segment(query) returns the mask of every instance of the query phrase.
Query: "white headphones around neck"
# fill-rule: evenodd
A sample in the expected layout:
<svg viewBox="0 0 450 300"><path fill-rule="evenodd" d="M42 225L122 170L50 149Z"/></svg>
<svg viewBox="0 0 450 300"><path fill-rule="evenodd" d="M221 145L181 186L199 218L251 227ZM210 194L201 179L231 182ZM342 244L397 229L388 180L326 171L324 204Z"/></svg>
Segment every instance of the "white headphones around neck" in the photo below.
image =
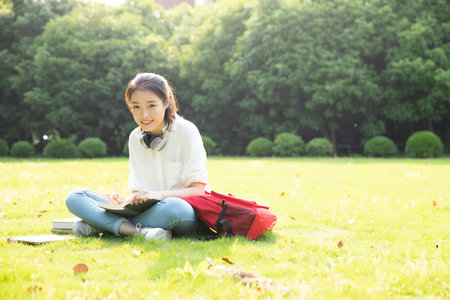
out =
<svg viewBox="0 0 450 300"><path fill-rule="evenodd" d="M140 142L143 147L147 149L151 149L154 151L158 152L162 150L166 144L168 139L169 134L167 133L169 125L168 123L163 127L162 132L163 130L163 135L161 136L153 136L149 133L147 132L143 132L141 138L140 137Z"/></svg>

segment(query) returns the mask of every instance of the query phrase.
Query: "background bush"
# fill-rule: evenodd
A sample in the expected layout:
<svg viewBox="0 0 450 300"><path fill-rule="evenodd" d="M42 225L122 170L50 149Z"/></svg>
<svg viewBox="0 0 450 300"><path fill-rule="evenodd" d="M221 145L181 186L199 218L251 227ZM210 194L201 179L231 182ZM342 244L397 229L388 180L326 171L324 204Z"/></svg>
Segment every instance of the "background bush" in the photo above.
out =
<svg viewBox="0 0 450 300"><path fill-rule="evenodd" d="M378 157L383 157L392 156L398 153L398 149L394 142L390 139L384 136L378 136L372 138L366 142L364 148L364 152L366 155Z"/></svg>
<svg viewBox="0 0 450 300"><path fill-rule="evenodd" d="M306 152L314 156L331 156L333 152L333 146L331 142L328 139L324 138L314 138L306 144Z"/></svg>
<svg viewBox="0 0 450 300"><path fill-rule="evenodd" d="M85 157L91 158L105 156L107 152L107 145L99 138L93 137L92 137L84 139L78 146L78 149L81 154Z"/></svg>
<svg viewBox="0 0 450 300"><path fill-rule="evenodd" d="M406 143L405 151L408 156L413 157L419 157L423 158L434 157L440 157L443 153L444 145L439 137L433 133L429 131L420 131L411 135L408 139Z"/></svg>
<svg viewBox="0 0 450 300"><path fill-rule="evenodd" d="M291 133L282 133L277 135L274 141L274 145L273 149L274 153L278 156L282 156L286 157L291 156L298 156L304 152L305 146L303 139L299 136L295 134Z"/></svg>
<svg viewBox="0 0 450 300"><path fill-rule="evenodd" d="M0 156L6 156L8 154L9 150L8 144L7 143L4 139L0 138Z"/></svg>
<svg viewBox="0 0 450 300"><path fill-rule="evenodd" d="M58 138L49 142L44 148L43 152L44 156L56 158L70 158L78 156L78 150L76 146L73 142L72 140L66 139L62 139Z"/></svg>
<svg viewBox="0 0 450 300"><path fill-rule="evenodd" d="M271 156L273 152L272 148L274 146L273 142L266 138L260 137L254 139L247 145L246 149L246 153L250 154L251 156L262 157L267 156Z"/></svg>
<svg viewBox="0 0 450 300"><path fill-rule="evenodd" d="M203 145L205 149L207 154L210 155L214 153L216 144L210 137L206 136L202 136Z"/></svg>
<svg viewBox="0 0 450 300"><path fill-rule="evenodd" d="M18 141L12 145L11 150L10 152L12 156L19 157L29 157L33 155L34 153L34 149L32 145L27 141Z"/></svg>

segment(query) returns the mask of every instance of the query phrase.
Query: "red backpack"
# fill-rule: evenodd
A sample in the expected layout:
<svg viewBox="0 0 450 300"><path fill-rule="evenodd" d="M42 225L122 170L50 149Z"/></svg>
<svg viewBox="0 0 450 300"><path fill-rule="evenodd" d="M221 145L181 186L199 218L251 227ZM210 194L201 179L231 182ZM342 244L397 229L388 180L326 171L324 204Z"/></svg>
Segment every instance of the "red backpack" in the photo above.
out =
<svg viewBox="0 0 450 300"><path fill-rule="evenodd" d="M203 195L186 197L182 198L189 203L193 208L198 218L202 221L209 227L219 234L232 235L242 235L251 240L255 239L263 234L264 232L271 231L276 222L277 218L274 214L270 212L268 206L260 205L254 201L247 200L238 198L231 195L226 195L212 191Z"/></svg>

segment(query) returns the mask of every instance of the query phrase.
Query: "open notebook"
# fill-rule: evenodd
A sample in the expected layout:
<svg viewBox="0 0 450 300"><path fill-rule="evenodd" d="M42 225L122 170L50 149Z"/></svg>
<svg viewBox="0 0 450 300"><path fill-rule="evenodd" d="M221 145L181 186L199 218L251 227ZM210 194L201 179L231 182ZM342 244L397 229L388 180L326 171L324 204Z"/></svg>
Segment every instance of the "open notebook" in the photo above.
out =
<svg viewBox="0 0 450 300"><path fill-rule="evenodd" d="M109 203L98 202L98 206L106 210L119 215L126 216L136 216L162 200L152 199L150 199L142 203L136 205L130 204L124 205L126 206L107 204Z"/></svg>

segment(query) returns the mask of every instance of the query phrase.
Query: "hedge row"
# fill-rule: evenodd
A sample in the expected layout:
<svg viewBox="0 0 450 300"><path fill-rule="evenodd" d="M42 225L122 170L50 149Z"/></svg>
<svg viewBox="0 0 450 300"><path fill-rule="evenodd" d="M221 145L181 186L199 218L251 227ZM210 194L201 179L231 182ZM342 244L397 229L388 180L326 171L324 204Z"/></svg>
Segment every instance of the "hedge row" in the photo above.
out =
<svg viewBox="0 0 450 300"><path fill-rule="evenodd" d="M251 141L246 148L246 152L252 156L256 156L260 157L273 155L283 157L290 157L299 156L307 153L313 156L331 156L333 152L333 147L330 141L324 138L315 138L313 139L305 145L302 137L292 133L282 133L276 136L273 142L266 138L262 137L257 138Z"/></svg>
<svg viewBox="0 0 450 300"><path fill-rule="evenodd" d="M43 150L43 157L61 158L88 157L99 157L107 155L107 146L100 138L85 138L77 147L71 139L63 139L58 137L47 143ZM5 156L9 153L11 156L24 158L32 156L35 154L35 150L31 143L27 141L19 141L13 144L10 150L5 140L0 138L0 156Z"/></svg>
<svg viewBox="0 0 450 300"><path fill-rule="evenodd" d="M273 142L267 138L261 137L256 138L249 143L246 149L246 153L258 157L265 157L273 155L283 157L293 157L307 154L313 156L331 156L333 152L333 147L330 141L324 138L315 138L308 142L306 145L301 137L292 133L282 133L276 136ZM97 157L101 157L107 155L107 145L99 138L92 137L84 139L77 147L71 139L66 139L56 138L51 141L44 147L43 154L46 157L61 158L86 157L90 158ZM438 157L442 156L444 150L444 146L440 138L432 132L426 131L420 131L411 135L406 142L405 151L406 155L410 157L426 158L431 157ZM367 141L364 146L364 154L368 156L381 157L389 157L397 155L400 151L392 140L383 136L377 136ZM9 152L12 156L19 157L29 157L35 154L35 148L27 141L19 141L13 144L10 150L7 143L4 139L0 138L0 156L6 156ZM202 136L203 144L208 155L217 154L216 144L212 139L206 136ZM124 146L123 153L128 157L128 142Z"/></svg>
<svg viewBox="0 0 450 300"><path fill-rule="evenodd" d="M330 141L324 138L314 138L305 145L301 137L291 133L282 133L275 138L274 143L266 138L260 137L253 140L247 146L246 152L252 156L269 156L273 155L278 156L299 156L304 154L308 154L312 156L331 156L333 152L333 147ZM439 157L443 155L444 146L440 138L432 132L426 131L420 131L411 135L406 142L405 152L407 156L420 158ZM368 156L381 157L389 157L397 155L400 151L392 140L383 136L377 136L367 141L364 146L364 154Z"/></svg>

